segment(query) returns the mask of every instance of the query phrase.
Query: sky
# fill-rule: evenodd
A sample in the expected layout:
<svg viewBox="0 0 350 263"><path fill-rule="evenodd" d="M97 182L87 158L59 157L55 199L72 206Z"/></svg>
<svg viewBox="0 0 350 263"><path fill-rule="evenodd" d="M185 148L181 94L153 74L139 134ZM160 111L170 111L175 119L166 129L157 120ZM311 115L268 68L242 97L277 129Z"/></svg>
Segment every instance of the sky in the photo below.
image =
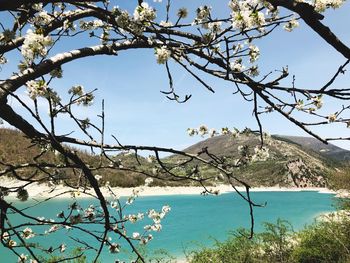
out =
<svg viewBox="0 0 350 263"><path fill-rule="evenodd" d="M170 62L177 94L192 94L192 98L187 103L179 104L169 100L159 91L168 89L168 81L164 65L157 65L153 50L135 50L128 52L120 52L117 57L99 56L84 59L63 66L64 79L51 83L58 92L66 92L72 85L81 84L87 90L97 89L94 106L88 108L80 107L76 109L79 117L85 116L99 123L102 99L105 103L106 142L114 143L112 135L116 136L122 144L151 145L183 149L203 139L199 136L195 137L188 136L186 130L204 124L211 128L232 127L257 129L257 124L252 115L253 103L244 101L239 95L233 95L233 86L229 83L206 76L206 80L215 90L215 94L211 93L174 63ZM296 86L311 88L323 86L346 60L303 23L291 33L282 30L278 30L256 44L261 52L259 63L261 74L288 66L290 74L296 74ZM348 26L348 16L350 9L350 3L345 3L341 9L326 11L324 22L346 44L350 45L350 36ZM271 134L307 136L305 132L277 114L274 113L262 116L263 129ZM174 14L179 7L185 6L190 8L190 17L194 17L194 7L207 4L213 5L213 13L219 17L228 13L227 1L194 1L175 0L172 9ZM313 130L323 137L348 136L350 131L344 127L326 125ZM55 48L55 52L77 48L90 44L90 41L70 40L61 43ZM0 79L4 79L16 69L17 54L13 52L8 56L10 63L0 71ZM74 132L73 135L81 136L67 117L62 117L58 129L60 133ZM349 75L338 78L333 87L345 88L350 86ZM157 20L165 20L164 13L165 3L158 3L148 2L159 11ZM115 1L117 5L132 12L136 1ZM330 102L324 108L332 113L340 103ZM333 143L350 150L350 143L341 141ZM45 112L47 105L39 103L39 107ZM17 92L24 98L25 87ZM21 111L15 101L11 101L12 105ZM0 21L7 19L0 16ZM30 99L25 99L30 104Z"/></svg>

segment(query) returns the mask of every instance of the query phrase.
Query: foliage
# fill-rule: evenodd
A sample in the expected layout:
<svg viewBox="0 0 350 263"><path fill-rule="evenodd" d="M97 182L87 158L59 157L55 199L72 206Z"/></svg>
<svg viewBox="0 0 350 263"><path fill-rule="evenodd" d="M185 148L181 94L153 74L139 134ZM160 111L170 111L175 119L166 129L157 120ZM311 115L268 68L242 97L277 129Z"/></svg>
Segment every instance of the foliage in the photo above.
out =
<svg viewBox="0 0 350 263"><path fill-rule="evenodd" d="M299 233L298 237L299 241L298 244L291 254L291 259L295 262L307 263L316 262L349 262L350 258L350 220L348 215L343 216L335 216L319 222L315 223Z"/></svg>
<svg viewBox="0 0 350 263"><path fill-rule="evenodd" d="M350 261L350 221L348 213L340 216L338 215L328 216L326 220L319 220L299 232L294 233L289 223L279 219L276 224L268 223L264 223L264 229L261 233L257 233L252 240L246 238L247 230L235 232L229 239L223 242L217 242L214 248L207 248L197 251L192 251L189 257L191 263L218 262L228 262L236 263L249 262L253 263L264 262L281 263L279 262L298 263L327 263L334 262L345 263Z"/></svg>
<svg viewBox="0 0 350 263"><path fill-rule="evenodd" d="M341 167L329 175L329 181L330 187L334 188L335 189L345 189L350 190L350 165L347 163Z"/></svg>

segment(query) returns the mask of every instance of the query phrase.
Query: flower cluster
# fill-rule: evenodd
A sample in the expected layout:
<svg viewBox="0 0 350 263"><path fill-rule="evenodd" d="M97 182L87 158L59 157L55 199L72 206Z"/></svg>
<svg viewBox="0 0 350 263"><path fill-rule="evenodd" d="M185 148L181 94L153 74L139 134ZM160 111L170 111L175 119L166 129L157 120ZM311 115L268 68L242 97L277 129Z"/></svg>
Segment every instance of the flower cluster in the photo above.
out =
<svg viewBox="0 0 350 263"><path fill-rule="evenodd" d="M208 21L210 16L211 8L210 6L204 5L206 6L201 6L196 10L197 14L197 16L195 20L195 23L203 23Z"/></svg>
<svg viewBox="0 0 350 263"><path fill-rule="evenodd" d="M22 237L25 239L29 239L34 237L35 235L32 229L27 227L27 228L24 229L22 233Z"/></svg>
<svg viewBox="0 0 350 263"><path fill-rule="evenodd" d="M132 223L135 223L139 221L144 219L144 214L142 213L139 213L135 214L129 214L129 215L124 218Z"/></svg>
<svg viewBox="0 0 350 263"><path fill-rule="evenodd" d="M141 5L137 6L135 10L134 11L134 15L133 13L134 19L135 21L144 22L148 22L153 21L156 17L156 13L154 9L147 4L149 3L143 2Z"/></svg>
<svg viewBox="0 0 350 263"><path fill-rule="evenodd" d="M245 67L242 63L242 59L240 58L235 60L234 59L233 63L230 63L230 68L233 72L238 73L242 72L245 68Z"/></svg>
<svg viewBox="0 0 350 263"><path fill-rule="evenodd" d="M26 82L27 91L28 91L30 98L35 99L39 96L44 96L47 94L48 88L48 87L45 81L43 80L31 80Z"/></svg>
<svg viewBox="0 0 350 263"><path fill-rule="evenodd" d="M93 221L95 218L96 214L96 210L94 206L92 205L89 206L89 207L84 210L84 217L88 219L89 221Z"/></svg>
<svg viewBox="0 0 350 263"><path fill-rule="evenodd" d="M259 11L263 7L260 0L248 0L244 1L234 0L229 1L229 6L232 12L231 16L232 18L232 27L242 30L250 29L256 27L262 30L262 28L265 24L265 16L263 12Z"/></svg>
<svg viewBox="0 0 350 263"><path fill-rule="evenodd" d="M21 52L23 56L27 62L31 62L36 58L41 57L45 57L47 54L47 47L52 45L53 42L50 36L43 36L42 34L38 34L34 33L31 29L28 29L22 46Z"/></svg>
<svg viewBox="0 0 350 263"><path fill-rule="evenodd" d="M34 25L38 27L45 26L51 23L54 19L54 18L47 13L48 12L44 10L40 12L36 15L36 16L31 19L30 18L30 22L34 24Z"/></svg>
<svg viewBox="0 0 350 263"><path fill-rule="evenodd" d="M22 253L18 258L18 261L16 262L21 263L25 263L27 261L28 257L28 256Z"/></svg>
<svg viewBox="0 0 350 263"><path fill-rule="evenodd" d="M331 8L335 9L340 7L345 1L343 0L315 0L314 3L315 10L318 12L324 12L326 9L331 7Z"/></svg>
<svg viewBox="0 0 350 263"><path fill-rule="evenodd" d="M312 97L312 102L316 107L318 109L322 108L323 104L322 95L317 95L319 96Z"/></svg>
<svg viewBox="0 0 350 263"><path fill-rule="evenodd" d="M214 34L220 33L222 31L221 26L222 26L222 22L221 21L217 21L215 22L211 22L204 25L204 27L208 29Z"/></svg>
<svg viewBox="0 0 350 263"><path fill-rule="evenodd" d="M165 64L167 62L171 55L171 51L165 46L160 47L162 48L157 48L155 49L155 53L158 65L159 64Z"/></svg>
<svg viewBox="0 0 350 263"><path fill-rule="evenodd" d="M148 217L153 220L153 224L144 226L144 230L149 231L153 231L158 232L162 230L161 220L168 214L171 210L170 206L166 205L164 206L163 206L161 211L159 212L153 209L149 210L147 214L148 214ZM144 237L140 237L140 244L145 244L150 240L149 237L151 236L153 236L149 234L146 238Z"/></svg>
<svg viewBox="0 0 350 263"><path fill-rule="evenodd" d="M299 22L294 18L292 19L285 24L283 28L287 31L290 32L295 28L299 26Z"/></svg>
<svg viewBox="0 0 350 263"><path fill-rule="evenodd" d="M188 128L187 131L188 135L191 136L198 135L198 134L202 136L208 135L211 137L213 137L220 134L220 133L215 130L216 129L210 129L210 131L206 125L202 125L198 128ZM237 128L233 128L231 131L228 127L221 128L221 135L227 135L229 134L233 136L231 137L238 137L240 132L239 131Z"/></svg>
<svg viewBox="0 0 350 263"><path fill-rule="evenodd" d="M172 22L168 21L167 22L165 21L161 21L159 24L160 26L165 27L169 27L173 26Z"/></svg>
<svg viewBox="0 0 350 263"><path fill-rule="evenodd" d="M260 53L260 51L258 47L253 45L250 45L249 48L249 52L250 62L252 63L256 61L259 57Z"/></svg>
<svg viewBox="0 0 350 263"><path fill-rule="evenodd" d="M330 114L327 118L329 123L335 122L337 119L337 114Z"/></svg>
<svg viewBox="0 0 350 263"><path fill-rule="evenodd" d="M85 93L84 88L83 86L79 85L74 85L76 86L72 86L72 88L68 90L68 93L78 97L74 102L78 105L88 106L92 104L93 103L94 95L91 93Z"/></svg>
<svg viewBox="0 0 350 263"><path fill-rule="evenodd" d="M86 21L88 22L81 20L79 23L80 28L83 30L94 30L98 28L100 28L104 26L104 22L103 24L102 20L97 19L92 21Z"/></svg>
<svg viewBox="0 0 350 263"><path fill-rule="evenodd" d="M109 252L112 253L119 253L120 251L120 245L116 243L112 243L109 247Z"/></svg>

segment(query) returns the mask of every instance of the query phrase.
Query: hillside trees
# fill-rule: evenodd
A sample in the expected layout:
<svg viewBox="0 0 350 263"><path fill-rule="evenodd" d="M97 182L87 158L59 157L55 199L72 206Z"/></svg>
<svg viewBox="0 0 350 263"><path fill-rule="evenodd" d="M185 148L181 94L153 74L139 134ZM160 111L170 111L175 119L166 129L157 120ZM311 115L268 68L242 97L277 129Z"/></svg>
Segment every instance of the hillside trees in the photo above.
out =
<svg viewBox="0 0 350 263"><path fill-rule="evenodd" d="M274 110L309 134L325 143L338 138L321 138L310 127L329 124L350 126L350 121L347 115L350 89L333 87L334 80L344 72L350 58L350 49L322 21L324 11L329 8L339 8L344 1L338 0L294 1L270 0L266 1L250 0L225 2L221 8L229 8L229 17L212 18L210 6L199 6L195 13L189 12L185 7L178 10L171 9L172 1L165 1L162 6L165 10L165 16L160 18L150 2L136 1L132 12L124 11L123 1L111 1L99 0L89 1L77 0L23 1L1 0L0 64L3 68L18 62L18 71L8 76L1 76L0 89L0 118L9 125L21 131L31 140L32 144L40 146L43 151L29 163L1 164L5 168L0 172L0 176L10 175L23 182L22 187L1 188L0 211L1 242L20 257L17 243L26 248L28 257L39 262L38 251L47 252L49 248L31 246L28 240L35 235L29 226L33 224L49 227L48 233L62 231L64 227L71 227L88 234L97 241L98 247L76 240L78 244L95 252L95 262L105 246L113 253L119 252L120 244L108 240L109 234L114 233L126 241L139 260L144 261L134 244L149 242L152 237L149 231L160 229L160 221L169 210L166 206L159 212L153 210L148 215L155 222L143 235L128 233L123 223L142 219L143 215L124 216L122 210L123 206L115 196L112 208L100 188L98 170L109 169L135 172L147 177L173 181L189 180L202 184L205 193L216 193L204 185L210 178L195 169L189 171L182 168L192 161L204 163L215 168L247 202L251 209L252 231L254 223L253 206L258 206L250 199L249 185L235 177L235 168L255 160L267 159L268 151L263 144L266 140L260 120L260 115ZM169 89L162 92L169 100L184 104L192 95L179 96L174 85L171 68L172 63L179 65L184 71L202 84L205 89L215 93L215 88L207 84L205 76L209 75L232 83L233 92L245 100L252 101L252 108L258 127L257 132L262 140L253 153L242 147L241 157L234 162L227 164L224 159L211 155L203 149L210 159L176 150L153 146L122 145L115 136L115 144L105 144L105 114L103 104L100 115L100 124L90 122L89 118L79 118L75 112L79 106L88 106L93 103L95 90L86 90L79 84L68 87L55 87L55 79L65 77L64 67L68 63L74 63L87 57L105 55L117 57L118 53L131 52L136 49L154 49L156 62L165 67L169 81ZM260 52L255 40L269 37L279 26L291 32L301 21L344 57L345 62L336 70L333 77L321 87L297 87L287 68L278 69L272 73L259 72L258 60ZM68 213L59 214L56 221L33 217L4 198L8 192L15 192L20 199L27 199L26 186L38 182L56 182L58 177L62 183L71 187L73 196L91 187L100 206L77 209L75 202ZM78 153L67 146L86 146L100 155L100 162L93 166L87 164ZM56 133L64 114L85 137ZM326 96L343 104L336 112L322 112L323 101ZM198 129L188 129L189 135L215 135L219 133L203 126ZM142 151L150 152L151 169L144 170L138 155ZM51 150L60 158L60 162L42 163L40 156ZM183 161L174 163L160 159L161 152L183 156ZM9 211L19 213L27 224L12 225L8 216ZM117 154L129 152L137 162L131 165L120 161ZM103 230L97 234L84 228L81 223L93 223L103 226ZM77 177L73 184L60 175L64 170L71 170ZM239 136L240 131L223 128L221 133ZM81 48L70 50L68 44L74 40L81 44ZM20 94L20 88L25 88L30 102ZM236 189L236 185L243 185L247 193L241 193ZM21 107L14 107L9 101L15 101ZM9 57L17 56L17 61L8 61ZM129 203L139 194L135 191ZM313 117L305 122L304 115ZM175 13L177 20L170 21ZM45 110L40 107L43 103L47 106Z"/></svg>

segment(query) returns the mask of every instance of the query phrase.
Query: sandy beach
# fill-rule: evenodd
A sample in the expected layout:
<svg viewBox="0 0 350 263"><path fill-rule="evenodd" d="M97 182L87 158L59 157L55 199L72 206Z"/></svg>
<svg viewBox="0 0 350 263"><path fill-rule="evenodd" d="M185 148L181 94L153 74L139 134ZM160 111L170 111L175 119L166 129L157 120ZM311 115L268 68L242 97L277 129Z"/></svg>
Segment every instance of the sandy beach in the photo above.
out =
<svg viewBox="0 0 350 263"><path fill-rule="evenodd" d="M199 187L191 186L187 187L183 186L179 187L153 187L141 186L143 187L129 188L125 188L115 187L111 188L114 194L121 197L124 196L131 196L134 189L139 189L139 196L151 196L174 195L199 195L204 191L203 187ZM75 196L84 197L90 197L94 190L91 189L85 192L81 188L81 190L74 191L70 188L62 185L58 185L53 187L46 184L40 184L34 183L24 188L28 191L30 198L46 198L54 196L66 198L72 196L73 192ZM327 193L338 194L334 191L326 188L299 188L293 187L289 188L283 187L260 187L256 188L251 188L251 192L274 191L316 191L322 193ZM21 182L10 178L1 178L0 186L5 187L16 187L25 185L25 182ZM220 194L231 192L235 192L231 185L219 185L215 187L207 187L211 190L218 190ZM101 187L102 193L106 196L112 195L107 187ZM238 190L245 191L245 187L237 187Z"/></svg>

